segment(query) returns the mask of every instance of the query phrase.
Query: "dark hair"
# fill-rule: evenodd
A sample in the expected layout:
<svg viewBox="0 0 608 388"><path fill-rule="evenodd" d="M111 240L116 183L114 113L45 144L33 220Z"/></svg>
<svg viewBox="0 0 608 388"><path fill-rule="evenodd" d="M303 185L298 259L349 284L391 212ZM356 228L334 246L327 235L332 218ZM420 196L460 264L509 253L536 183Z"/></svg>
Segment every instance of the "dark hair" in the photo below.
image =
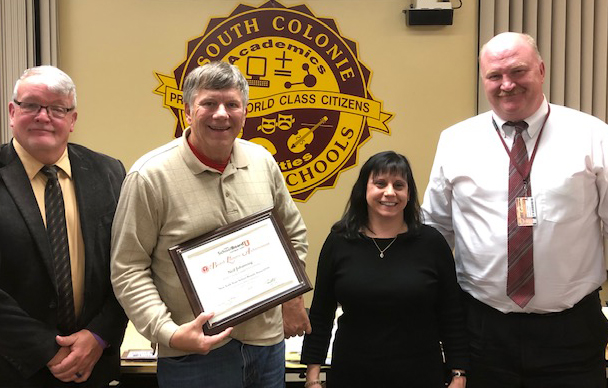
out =
<svg viewBox="0 0 608 388"><path fill-rule="evenodd" d="M342 218L332 226L332 231L351 239L358 238L363 227L367 226L368 222L368 204L366 199L367 185L370 175L374 176L386 173L401 175L405 178L408 188L409 200L404 210L404 219L409 231L415 232L419 230L421 226L420 203L419 205L417 190L410 164L406 157L393 151L386 151L375 154L365 162L360 171L358 178L353 187Z"/></svg>

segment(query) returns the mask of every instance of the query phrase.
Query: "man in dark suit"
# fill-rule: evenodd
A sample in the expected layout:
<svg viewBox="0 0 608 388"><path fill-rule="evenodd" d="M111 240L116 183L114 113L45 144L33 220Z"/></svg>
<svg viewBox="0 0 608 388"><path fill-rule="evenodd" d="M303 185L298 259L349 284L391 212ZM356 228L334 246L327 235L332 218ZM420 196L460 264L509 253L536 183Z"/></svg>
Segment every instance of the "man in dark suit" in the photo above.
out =
<svg viewBox="0 0 608 388"><path fill-rule="evenodd" d="M10 143L0 146L0 387L54 387L59 386L104 387L119 375L119 351L127 321L125 314L115 298L110 281L109 262L111 225L125 171L120 161L68 142L69 134L73 131L77 116L75 86L68 75L53 66L41 66L26 70L15 85L13 100L9 104L10 123L14 138ZM57 252L53 238L49 238L49 220L57 217L44 212L56 207L45 200L45 192L54 181L59 183L65 217L63 233L67 238L63 255L67 263L63 269L57 269ZM59 310L68 311L72 318L68 326L59 315ZM45 165L57 171L57 179L47 177ZM67 279L69 292L59 291ZM65 300L69 302L70 308L61 310ZM69 274L58 280L58 274L65 271Z"/></svg>

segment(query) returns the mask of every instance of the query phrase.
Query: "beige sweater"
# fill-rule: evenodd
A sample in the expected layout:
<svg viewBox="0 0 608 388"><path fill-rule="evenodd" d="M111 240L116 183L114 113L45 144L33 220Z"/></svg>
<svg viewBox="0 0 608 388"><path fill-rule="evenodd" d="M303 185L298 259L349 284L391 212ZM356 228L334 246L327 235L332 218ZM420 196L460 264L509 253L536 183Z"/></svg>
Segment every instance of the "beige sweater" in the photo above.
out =
<svg viewBox="0 0 608 388"><path fill-rule="evenodd" d="M269 207L275 208L300 259L304 261L307 250L306 229L300 214L286 187L280 170L273 158L262 146L236 138L230 162L222 174L200 162L189 148L186 140L187 132L183 136L145 155L135 163L124 182L113 225L112 236L112 282L116 296L138 331L149 340L159 344L159 357L181 356L186 353L169 348L169 340L180 324L193 320L194 316L168 252L168 248ZM282 314L279 306L236 326L230 336L248 344L264 346L279 343L283 338Z"/></svg>

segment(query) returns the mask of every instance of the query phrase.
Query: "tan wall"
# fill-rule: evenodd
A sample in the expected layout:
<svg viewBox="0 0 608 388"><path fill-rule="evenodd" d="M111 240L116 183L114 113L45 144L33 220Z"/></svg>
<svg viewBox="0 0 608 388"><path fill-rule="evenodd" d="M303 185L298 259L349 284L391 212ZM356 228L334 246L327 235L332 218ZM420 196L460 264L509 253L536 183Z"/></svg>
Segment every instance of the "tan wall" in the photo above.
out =
<svg viewBox="0 0 608 388"><path fill-rule="evenodd" d="M73 77L78 89L78 122L71 140L121 159L128 169L143 153L171 140L175 124L174 115L162 107L162 98L152 92L159 84L153 72L168 74L185 59L187 41L201 35L212 17L227 17L240 2L229 0L59 0L60 67ZM439 133L442 129L475 113L477 76L477 7L476 2L467 2L454 13L454 25L442 27L407 27L402 9L410 2L401 0L307 0L306 4L316 16L335 20L342 35L358 43L360 58L372 71L370 89L376 99L383 101L385 110L396 115L389 123L390 136L376 132L360 150L358 167L374 153L389 149L405 154L413 165L420 195L425 191ZM356 167L340 175L335 189L321 190L314 194L308 202L298 204L309 230L310 251L307 272L314 281L318 254L331 225L340 217L358 171ZM283 0L282 5L293 6L303 1ZM242 2L257 7L266 0Z"/></svg>

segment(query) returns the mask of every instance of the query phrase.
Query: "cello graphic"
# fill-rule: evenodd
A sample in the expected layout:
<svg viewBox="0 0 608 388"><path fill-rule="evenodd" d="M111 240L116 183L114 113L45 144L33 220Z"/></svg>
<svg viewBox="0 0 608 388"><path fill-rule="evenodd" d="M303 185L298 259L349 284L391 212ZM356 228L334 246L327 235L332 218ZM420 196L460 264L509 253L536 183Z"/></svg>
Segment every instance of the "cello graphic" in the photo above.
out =
<svg viewBox="0 0 608 388"><path fill-rule="evenodd" d="M314 137L313 132L328 120L328 116L324 116L323 118L310 129L306 128L302 128L296 133L291 135L287 141L287 144L290 151L294 153L300 153L305 151L307 145L311 143Z"/></svg>

